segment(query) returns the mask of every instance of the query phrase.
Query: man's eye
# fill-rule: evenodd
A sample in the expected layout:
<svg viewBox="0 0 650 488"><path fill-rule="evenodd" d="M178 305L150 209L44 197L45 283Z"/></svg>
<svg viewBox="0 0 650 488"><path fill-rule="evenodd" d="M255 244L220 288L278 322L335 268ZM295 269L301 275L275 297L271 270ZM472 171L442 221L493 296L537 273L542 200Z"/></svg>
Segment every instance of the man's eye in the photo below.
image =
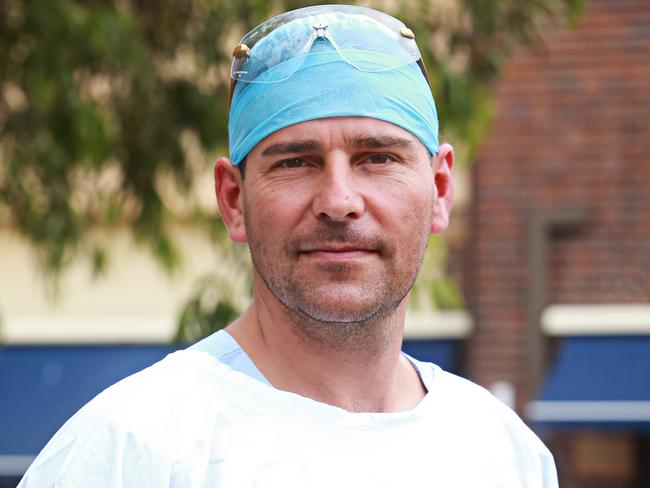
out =
<svg viewBox="0 0 650 488"><path fill-rule="evenodd" d="M394 161L395 159L391 156L387 154L379 153L375 154L372 154L367 158L369 162L380 165L384 164L388 164Z"/></svg>
<svg viewBox="0 0 650 488"><path fill-rule="evenodd" d="M275 167L282 168L298 168L302 167L306 165L306 161L304 159L298 158L289 158L291 159L286 159L278 162Z"/></svg>

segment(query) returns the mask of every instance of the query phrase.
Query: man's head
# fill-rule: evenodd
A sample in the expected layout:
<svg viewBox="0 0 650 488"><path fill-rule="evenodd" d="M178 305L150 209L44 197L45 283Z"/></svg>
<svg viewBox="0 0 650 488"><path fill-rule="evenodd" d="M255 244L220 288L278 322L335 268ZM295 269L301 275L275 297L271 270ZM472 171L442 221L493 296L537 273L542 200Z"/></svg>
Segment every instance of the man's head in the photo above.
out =
<svg viewBox="0 0 650 488"><path fill-rule="evenodd" d="M233 164L246 159L245 181L226 158L219 159L215 169L217 193L222 214L234 240L249 243L255 269L256 293L267 290L276 300L301 317L320 323L362 323L391 313L406 297L420 268L429 233L445 229L451 200L453 151L449 145L438 146L438 129L435 106L426 80L418 65L419 54L408 30L393 18L390 25L366 14L369 9L335 6L308 16L293 15L293 22L277 24L270 33L262 26L265 36L247 51L248 59L233 62L234 88L229 129Z"/></svg>

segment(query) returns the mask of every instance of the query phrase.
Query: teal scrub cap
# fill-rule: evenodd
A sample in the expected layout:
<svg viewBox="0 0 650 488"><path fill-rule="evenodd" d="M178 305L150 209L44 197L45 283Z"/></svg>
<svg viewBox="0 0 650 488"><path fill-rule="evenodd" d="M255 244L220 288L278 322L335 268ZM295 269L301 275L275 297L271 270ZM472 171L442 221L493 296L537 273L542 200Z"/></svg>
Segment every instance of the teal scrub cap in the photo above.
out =
<svg viewBox="0 0 650 488"><path fill-rule="evenodd" d="M246 35L235 49L231 75L236 82L233 90L229 121L229 144L232 163L239 164L256 144L280 129L305 121L331 117L356 116L370 117L392 123L414 134L432 155L438 152L438 122L435 104L425 76L418 63L420 57L412 32L396 19L375 10L352 6L337 5L310 7L286 13L269 20Z"/></svg>

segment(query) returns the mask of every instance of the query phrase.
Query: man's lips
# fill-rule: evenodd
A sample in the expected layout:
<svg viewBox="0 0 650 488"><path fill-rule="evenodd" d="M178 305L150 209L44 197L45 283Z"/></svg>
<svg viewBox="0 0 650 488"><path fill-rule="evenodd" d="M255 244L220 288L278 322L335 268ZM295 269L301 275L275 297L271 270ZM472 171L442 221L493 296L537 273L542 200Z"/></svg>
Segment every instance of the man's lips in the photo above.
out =
<svg viewBox="0 0 650 488"><path fill-rule="evenodd" d="M326 244L320 244L299 246L298 253L307 257L315 258L341 260L344 259L356 259L368 256L377 253L375 249L360 245L340 243L330 243Z"/></svg>
<svg viewBox="0 0 650 488"><path fill-rule="evenodd" d="M368 246L358 244L338 243L327 243L325 244L304 244L299 247L299 252L317 252L321 251L326 252L339 252L362 251L366 251L370 252L374 250Z"/></svg>

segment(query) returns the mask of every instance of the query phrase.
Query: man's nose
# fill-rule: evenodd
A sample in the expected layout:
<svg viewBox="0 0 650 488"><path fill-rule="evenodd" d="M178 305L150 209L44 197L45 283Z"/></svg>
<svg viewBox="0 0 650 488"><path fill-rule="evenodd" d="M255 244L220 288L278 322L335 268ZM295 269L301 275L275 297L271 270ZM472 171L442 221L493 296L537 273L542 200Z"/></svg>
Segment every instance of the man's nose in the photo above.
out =
<svg viewBox="0 0 650 488"><path fill-rule="evenodd" d="M347 158L338 158L326 162L322 172L322 176L313 203L313 211L317 218L335 221L343 221L358 218L362 215L365 209L365 202L359 188L358 176L354 172Z"/></svg>

